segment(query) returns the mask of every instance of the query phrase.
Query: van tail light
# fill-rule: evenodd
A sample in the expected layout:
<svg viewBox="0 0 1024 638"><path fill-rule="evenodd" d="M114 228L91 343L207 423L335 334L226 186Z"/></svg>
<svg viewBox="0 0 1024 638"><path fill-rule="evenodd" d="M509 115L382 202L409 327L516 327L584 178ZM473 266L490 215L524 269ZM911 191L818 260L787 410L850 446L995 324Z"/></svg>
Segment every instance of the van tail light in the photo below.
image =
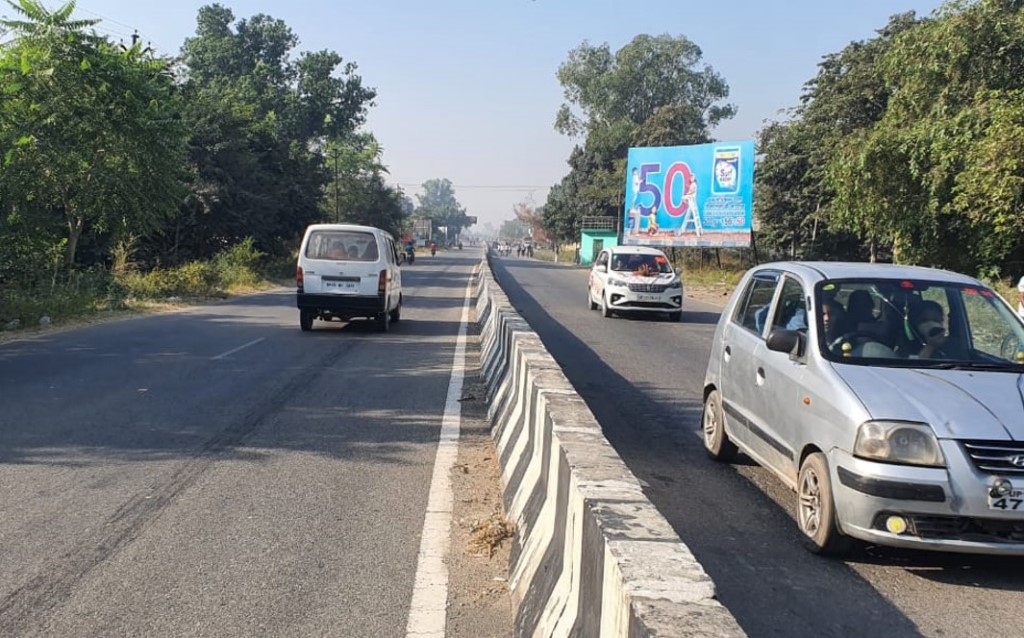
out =
<svg viewBox="0 0 1024 638"><path fill-rule="evenodd" d="M388 276L387 270L381 270L379 274L378 285L378 294L383 297L386 293L387 288Z"/></svg>
<svg viewBox="0 0 1024 638"><path fill-rule="evenodd" d="M298 292L303 292L304 286L304 277L303 270L301 266L297 266L296 273L296 283Z"/></svg>

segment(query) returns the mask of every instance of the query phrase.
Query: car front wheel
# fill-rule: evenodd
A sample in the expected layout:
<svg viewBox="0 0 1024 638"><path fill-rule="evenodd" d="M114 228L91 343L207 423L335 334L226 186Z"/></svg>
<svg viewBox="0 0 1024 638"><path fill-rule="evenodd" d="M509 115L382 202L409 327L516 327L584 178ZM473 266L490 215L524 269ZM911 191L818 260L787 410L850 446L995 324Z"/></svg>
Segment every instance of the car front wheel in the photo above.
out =
<svg viewBox="0 0 1024 638"><path fill-rule="evenodd" d="M721 398L717 390L712 390L705 400L702 419L703 438L706 450L710 457L717 461L729 461L737 454L738 448L728 437L725 431Z"/></svg>
<svg viewBox="0 0 1024 638"><path fill-rule="evenodd" d="M588 299L588 307L590 311L598 309L598 304L594 302L592 288L588 287L587 291Z"/></svg>
<svg viewBox="0 0 1024 638"><path fill-rule="evenodd" d="M836 522L835 507L829 471L825 455L818 452L809 455L801 465L798 478L798 502L797 521L801 531L805 536L805 544L810 551L816 554L835 556L848 552L852 544L850 539L841 533Z"/></svg>
<svg viewBox="0 0 1024 638"><path fill-rule="evenodd" d="M602 317L607 318L612 317L612 311L608 302L607 298L602 293L600 308Z"/></svg>

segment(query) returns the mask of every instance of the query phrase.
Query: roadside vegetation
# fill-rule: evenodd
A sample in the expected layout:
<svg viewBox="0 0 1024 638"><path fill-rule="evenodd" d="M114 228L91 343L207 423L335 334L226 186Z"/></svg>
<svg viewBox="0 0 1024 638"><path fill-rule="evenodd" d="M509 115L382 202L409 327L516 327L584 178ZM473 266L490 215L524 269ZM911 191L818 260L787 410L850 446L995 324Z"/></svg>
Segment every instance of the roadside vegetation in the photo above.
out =
<svg viewBox="0 0 1024 638"><path fill-rule="evenodd" d="M263 13L240 20L224 5L211 4L198 10L195 33L176 51L157 51L144 41L117 42L98 33L100 21L75 19L73 1L51 10L39 0L7 0L0 24L0 85L4 96L0 103L0 330L29 327L162 303L211 298L262 288L294 276L294 252L307 224L331 221L371 224L401 237L415 214L431 218L453 236L468 221L448 179L429 180L418 207L399 188L387 185L382 147L363 125L377 92L363 83L356 64L333 51L295 51L299 38L286 23Z"/></svg>
<svg viewBox="0 0 1024 638"><path fill-rule="evenodd" d="M895 15L871 37L823 57L793 108L757 133L754 208L758 262L779 259L882 261L947 268L983 278L1009 299L1017 298L1013 286L1024 271L1024 58L1024 4L1015 0L952 0L927 17L910 12ZM617 51L586 43L572 51L557 73L567 100L555 118L555 127L578 141L568 160L569 171L531 218L551 242L568 243L577 240L583 216L621 216L626 150L631 146L685 145L711 141L713 125L735 114L725 79L703 62L700 47L683 36L639 36Z"/></svg>

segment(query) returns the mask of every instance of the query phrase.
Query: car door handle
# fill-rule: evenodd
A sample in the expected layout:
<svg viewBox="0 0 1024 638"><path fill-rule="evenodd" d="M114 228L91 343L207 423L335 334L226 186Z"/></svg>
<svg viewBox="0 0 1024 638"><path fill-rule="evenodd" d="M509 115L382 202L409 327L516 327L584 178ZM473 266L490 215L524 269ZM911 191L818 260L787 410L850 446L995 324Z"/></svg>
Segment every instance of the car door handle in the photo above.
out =
<svg viewBox="0 0 1024 638"><path fill-rule="evenodd" d="M727 345L724 349L724 360L729 361L731 357L731 347Z"/></svg>
<svg viewBox="0 0 1024 638"><path fill-rule="evenodd" d="M757 385L763 385L766 379L765 372L763 367L758 367L757 372Z"/></svg>

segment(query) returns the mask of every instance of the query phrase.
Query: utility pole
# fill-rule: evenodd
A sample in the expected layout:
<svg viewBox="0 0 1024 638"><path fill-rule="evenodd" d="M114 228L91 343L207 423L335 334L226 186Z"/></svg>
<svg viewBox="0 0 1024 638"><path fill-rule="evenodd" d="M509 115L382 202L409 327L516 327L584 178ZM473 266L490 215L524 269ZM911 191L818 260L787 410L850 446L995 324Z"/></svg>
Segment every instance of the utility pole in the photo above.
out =
<svg viewBox="0 0 1024 638"><path fill-rule="evenodd" d="M330 153L334 161L334 183L335 217L335 223L340 223L340 202L339 197L340 193L339 170L338 164L340 153L340 149L336 146L330 149Z"/></svg>

